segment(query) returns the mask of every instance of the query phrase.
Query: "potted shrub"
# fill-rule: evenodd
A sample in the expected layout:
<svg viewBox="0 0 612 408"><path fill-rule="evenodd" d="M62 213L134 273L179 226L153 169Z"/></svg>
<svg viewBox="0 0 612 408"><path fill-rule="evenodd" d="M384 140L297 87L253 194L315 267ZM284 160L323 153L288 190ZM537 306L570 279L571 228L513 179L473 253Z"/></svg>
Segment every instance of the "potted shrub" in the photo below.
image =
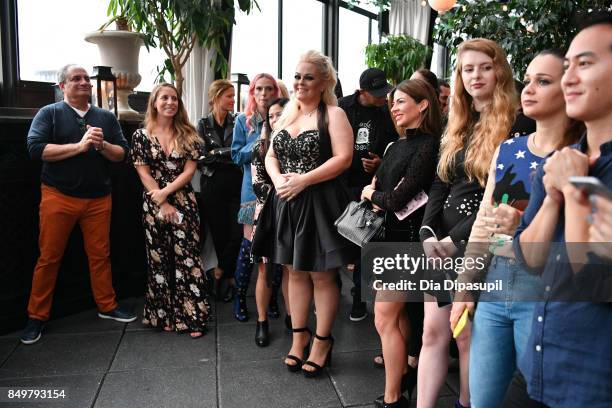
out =
<svg viewBox="0 0 612 408"><path fill-rule="evenodd" d="M405 35L390 35L383 37L381 44L371 44L366 47L365 53L367 66L382 69L386 74L388 79L393 85L397 85L401 81L410 77L412 73L423 66L431 51L430 48L424 45L417 40Z"/></svg>
<svg viewBox="0 0 612 408"><path fill-rule="evenodd" d="M173 79L177 88L181 93L184 80L182 69L189 57L194 46L198 44L208 49L216 51L215 56L211 62L211 66L223 76L227 76L228 64L223 52L226 40L226 34L235 22L234 13L234 0L109 0L109 14L125 16L133 30L144 35L144 43L148 46L155 46L163 49L168 57L158 71L161 78L168 72ZM236 0L241 11L250 12L256 4L255 0Z"/></svg>

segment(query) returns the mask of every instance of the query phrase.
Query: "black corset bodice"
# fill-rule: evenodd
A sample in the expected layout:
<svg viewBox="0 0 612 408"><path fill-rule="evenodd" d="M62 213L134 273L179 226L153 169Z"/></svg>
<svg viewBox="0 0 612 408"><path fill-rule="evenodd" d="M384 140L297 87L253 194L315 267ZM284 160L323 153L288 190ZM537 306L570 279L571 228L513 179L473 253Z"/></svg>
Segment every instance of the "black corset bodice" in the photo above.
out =
<svg viewBox="0 0 612 408"><path fill-rule="evenodd" d="M289 132L283 129L274 138L272 143L275 154L280 164L280 169L282 173L293 173L304 174L318 167L320 155L320 141L318 130L308 130L301 133L294 138L290 136Z"/></svg>

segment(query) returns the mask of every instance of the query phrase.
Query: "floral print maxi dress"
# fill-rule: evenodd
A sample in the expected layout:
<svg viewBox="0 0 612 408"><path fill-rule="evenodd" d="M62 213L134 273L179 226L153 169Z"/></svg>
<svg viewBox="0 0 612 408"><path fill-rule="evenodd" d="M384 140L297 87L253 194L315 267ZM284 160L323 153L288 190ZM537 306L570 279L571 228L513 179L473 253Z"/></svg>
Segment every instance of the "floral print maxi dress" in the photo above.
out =
<svg viewBox="0 0 612 408"><path fill-rule="evenodd" d="M209 312L206 277L201 268L198 209L195 194L189 182L185 187L168 196L167 201L183 214L183 221L179 224L164 222L157 217L159 208L143 190L143 223L145 232L148 267L147 284L143 317L143 323L155 327L171 327L177 331L203 331ZM182 173L187 160L195 160L201 155L196 148L181 155L174 149L168 158L155 137L149 138L145 129L139 129L133 135L130 155L134 165L149 165L151 174L161 189L173 181Z"/></svg>

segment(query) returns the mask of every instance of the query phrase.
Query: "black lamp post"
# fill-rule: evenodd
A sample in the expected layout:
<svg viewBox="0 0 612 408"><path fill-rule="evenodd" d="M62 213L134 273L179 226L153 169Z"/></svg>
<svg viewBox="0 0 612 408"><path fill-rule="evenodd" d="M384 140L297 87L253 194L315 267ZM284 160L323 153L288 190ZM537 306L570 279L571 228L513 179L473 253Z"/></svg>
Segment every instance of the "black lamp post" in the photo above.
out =
<svg viewBox="0 0 612 408"><path fill-rule="evenodd" d="M242 86L246 86L244 93L248 95L248 88L250 82L246 74L240 73L232 73L232 83L236 84L236 112L242 112L245 107L242 103L241 96L241 92Z"/></svg>
<svg viewBox="0 0 612 408"><path fill-rule="evenodd" d="M111 71L111 67L105 66L93 66L93 75L91 76L92 86L92 103L93 105L103 109L109 110L118 116L117 107L117 87L116 78Z"/></svg>

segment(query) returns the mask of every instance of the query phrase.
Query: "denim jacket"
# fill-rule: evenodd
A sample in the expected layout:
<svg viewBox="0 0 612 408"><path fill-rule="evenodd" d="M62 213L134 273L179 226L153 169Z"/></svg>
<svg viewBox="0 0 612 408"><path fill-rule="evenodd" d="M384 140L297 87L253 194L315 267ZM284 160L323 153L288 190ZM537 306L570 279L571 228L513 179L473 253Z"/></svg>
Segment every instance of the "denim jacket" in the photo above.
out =
<svg viewBox="0 0 612 408"><path fill-rule="evenodd" d="M233 135L233 139L231 145L231 157L234 162L242 167L243 171L243 178L241 192L241 211L252 203L253 209L255 204L256 198L252 185L251 170L251 163L253 144L259 138L263 124L263 120L256 112L251 119L251 130L248 129L246 123L246 115L243 113L236 118ZM239 220L243 217L240 213Z"/></svg>

